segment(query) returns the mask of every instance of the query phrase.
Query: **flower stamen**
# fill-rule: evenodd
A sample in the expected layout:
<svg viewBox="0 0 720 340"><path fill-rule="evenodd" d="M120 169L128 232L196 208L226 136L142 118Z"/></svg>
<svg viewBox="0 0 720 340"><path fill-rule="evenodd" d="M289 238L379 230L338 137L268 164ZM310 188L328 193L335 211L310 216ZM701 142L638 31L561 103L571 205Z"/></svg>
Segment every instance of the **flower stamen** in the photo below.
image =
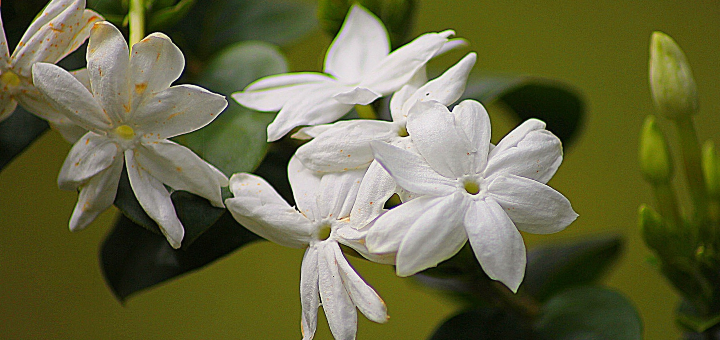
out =
<svg viewBox="0 0 720 340"><path fill-rule="evenodd" d="M125 140L131 140L136 136L135 132L133 128L127 125L121 125L114 129L114 134Z"/></svg>

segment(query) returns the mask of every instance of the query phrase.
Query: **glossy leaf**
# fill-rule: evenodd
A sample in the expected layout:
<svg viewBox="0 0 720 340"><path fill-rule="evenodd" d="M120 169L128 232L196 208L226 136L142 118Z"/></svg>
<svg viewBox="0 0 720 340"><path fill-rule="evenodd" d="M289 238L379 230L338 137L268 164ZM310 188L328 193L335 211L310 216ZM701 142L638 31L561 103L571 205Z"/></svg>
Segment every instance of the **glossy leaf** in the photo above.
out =
<svg viewBox="0 0 720 340"><path fill-rule="evenodd" d="M516 114L521 122L529 118L538 118L547 123L547 128L560 138L567 147L577 135L584 121L585 107L580 95L566 84L560 82L542 78L523 76L500 76L486 77L472 76L469 80L463 99L474 99L486 104L496 101L504 103Z"/></svg>
<svg viewBox="0 0 720 340"><path fill-rule="evenodd" d="M243 246L253 242L260 238L235 222L229 213L225 212L219 220L189 246L177 250L173 249L162 235L149 232L120 213L114 229L110 232L102 245L100 256L101 265L105 279L115 295L120 301L137 292L200 268L222 257Z"/></svg>
<svg viewBox="0 0 720 340"><path fill-rule="evenodd" d="M4 168L11 160L19 154L44 132L49 128L48 123L18 106L14 113L4 121L0 122L0 170Z"/></svg>
<svg viewBox="0 0 720 340"><path fill-rule="evenodd" d="M184 50L202 58L213 54L217 51L233 43L250 40L259 40L277 44L284 44L299 38L316 27L317 24L312 6L303 2L293 2L285 0L198 0L190 13L175 26L175 31L171 36Z"/></svg>
<svg viewBox="0 0 720 340"><path fill-rule="evenodd" d="M481 307L475 309L467 310L453 316L442 323L429 339L432 340L503 340L532 339L536 338L532 330L528 321L514 314L509 311L498 308Z"/></svg>
<svg viewBox="0 0 720 340"><path fill-rule="evenodd" d="M228 102L228 107L217 119L204 128L189 134L178 137L177 141L187 146L229 176L236 172L251 172L259 165L267 150L266 126L275 118L273 114L255 112L239 105L229 95L240 90L252 81L268 75L287 72L287 64L281 53L274 47L266 43L258 42L245 42L230 46L213 59L197 80L198 84L211 90L226 95Z"/></svg>
<svg viewBox="0 0 720 340"><path fill-rule="evenodd" d="M522 287L526 292L540 301L544 301L556 293L572 287L592 284L598 281L616 261L620 256L622 249L622 239L618 236L610 236L601 238L585 239L575 243L537 247L528 252L528 261L525 278Z"/></svg>
<svg viewBox="0 0 720 340"><path fill-rule="evenodd" d="M627 298L619 293L606 288L592 287L578 287L563 292L552 297L541 309L541 315L535 325L537 330L543 339L596 339L619 340L637 340L642 339L642 322L637 311Z"/></svg>

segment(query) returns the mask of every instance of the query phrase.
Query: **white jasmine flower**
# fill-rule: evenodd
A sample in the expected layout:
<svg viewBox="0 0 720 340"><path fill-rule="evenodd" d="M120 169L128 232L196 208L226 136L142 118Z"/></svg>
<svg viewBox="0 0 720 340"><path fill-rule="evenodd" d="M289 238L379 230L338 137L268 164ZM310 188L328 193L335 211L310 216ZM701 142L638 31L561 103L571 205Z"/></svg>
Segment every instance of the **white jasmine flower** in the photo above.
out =
<svg viewBox="0 0 720 340"><path fill-rule="evenodd" d="M76 140L84 131L73 124L56 110L40 93L33 85L31 70L33 64L40 62L56 63L75 50L86 40L94 23L103 19L100 15L91 10L85 9L85 0L52 0L30 25L11 55L8 47L4 29L0 20L0 121L6 119L15 109L18 102L27 110L47 120L67 138Z"/></svg>
<svg viewBox="0 0 720 340"><path fill-rule="evenodd" d="M80 190L79 199L70 221L70 230L83 229L100 213L112 205L124 163L132 188L141 206L158 225L174 249L180 247L184 234L184 229L176 214L166 185L178 190L184 190L206 198L215 206L223 207L220 187L227 185L227 177L185 147L172 142L168 138L196 130L210 123L228 105L224 97L193 85L168 86L180 76L184 66L184 58L181 52L165 34L154 33L134 45L131 54L121 33L109 22L99 22L92 28L87 55L90 91L68 72L52 64L38 63L33 67L33 79L38 89L45 95L73 122L89 131L72 148L62 167L58 180L61 189Z"/></svg>
<svg viewBox="0 0 720 340"><path fill-rule="evenodd" d="M377 120L355 120L341 121L333 124L302 128L293 138L315 138L297 149L296 156L305 166L314 171L322 173L346 171L350 169L368 169L358 194L359 197L354 208L353 215L367 222L370 217L376 216L382 212L384 202L394 193L400 193L403 200L409 199L412 194L398 188L391 176L375 161L370 141L383 141L399 147L414 151L411 138L406 127L408 112L415 103L430 100L434 100L448 106L458 100L464 91L468 76L476 60L476 53L470 53L443 74L428 83L423 72L419 72L414 79L393 95L390 106L392 122Z"/></svg>
<svg viewBox="0 0 720 340"><path fill-rule="evenodd" d="M355 272L342 253L340 243L349 246L376 261L388 260L381 257L372 257L362 245L363 233L353 226L351 211L364 170L358 170L319 176L305 168L296 158L292 158L288 167L288 174L297 206L293 208L263 179L252 174L238 173L230 178L230 188L234 196L224 202L237 221L260 236L284 246L306 249L301 268L300 288L302 308L302 330L304 339L313 339L316 330L318 307L322 305L332 333L336 339L355 339L357 328L357 316L356 307L370 320L381 323L388 319L385 304L373 289Z"/></svg>
<svg viewBox="0 0 720 340"><path fill-rule="evenodd" d="M451 30L435 33L428 33L390 53L390 46L388 34L382 22L362 6L353 5L341 29L329 48L324 62L324 73L309 72L281 74L263 78L251 84L241 92L231 95L240 104L259 111L279 111L278 115L268 127L268 141L274 141L279 139L295 127L303 125L314 125L328 123L338 119L351 110L355 104L366 105L401 88L435 55L447 49L457 46L457 42L448 42L448 38L455 33Z"/></svg>
<svg viewBox="0 0 720 340"><path fill-rule="evenodd" d="M396 207L379 218L367 234L367 248L374 253L397 253L396 268L398 276L407 276L436 265L454 255L469 238L478 261L488 276L502 282L515 292L524 277L526 258L525 247L519 230L535 233L552 233L562 230L577 217L568 200L561 194L545 184L553 175L562 161L562 148L560 140L546 129L543 122L533 119L526 121L510 133L491 149L489 116L480 103L468 99L457 105L451 113L445 105L433 101L417 103L408 117L407 127L419 155L386 143L372 142L376 158L402 188L425 195Z"/></svg>

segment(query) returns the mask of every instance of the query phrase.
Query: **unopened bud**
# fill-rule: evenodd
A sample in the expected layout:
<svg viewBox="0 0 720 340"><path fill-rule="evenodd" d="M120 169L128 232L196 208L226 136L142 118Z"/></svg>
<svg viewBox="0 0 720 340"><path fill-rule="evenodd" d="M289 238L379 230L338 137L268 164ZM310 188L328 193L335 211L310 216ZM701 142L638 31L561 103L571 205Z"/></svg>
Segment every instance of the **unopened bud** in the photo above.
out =
<svg viewBox="0 0 720 340"><path fill-rule="evenodd" d="M654 116L650 115L646 117L641 131L639 153L639 159L641 171L647 181L654 184L670 183L673 173L673 162L664 136L658 127Z"/></svg>
<svg viewBox="0 0 720 340"><path fill-rule="evenodd" d="M703 146L702 155L702 168L706 186L709 196L713 199L720 199L720 159L717 154L712 140L708 140Z"/></svg>
<svg viewBox="0 0 720 340"><path fill-rule="evenodd" d="M695 114L698 109L698 99L696 86L691 69L682 50L672 38L662 32L654 32L651 39L649 70L650 85L654 101L660 112L666 118L674 119Z"/></svg>
<svg viewBox="0 0 720 340"><path fill-rule="evenodd" d="M647 246L657 252L663 252L667 247L668 231L663 221L663 218L653 209L645 204L642 204L639 209L639 226L641 230L641 234Z"/></svg>

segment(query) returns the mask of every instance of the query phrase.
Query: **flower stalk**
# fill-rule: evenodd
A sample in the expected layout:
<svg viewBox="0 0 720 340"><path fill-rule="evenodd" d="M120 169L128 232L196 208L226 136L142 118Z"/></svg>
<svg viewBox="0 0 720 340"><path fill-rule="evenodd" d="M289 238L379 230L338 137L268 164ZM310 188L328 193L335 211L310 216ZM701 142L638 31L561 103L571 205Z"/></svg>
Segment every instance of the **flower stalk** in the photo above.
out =
<svg viewBox="0 0 720 340"><path fill-rule="evenodd" d="M129 13L128 12L129 20L129 46L133 46L133 45L141 40L145 37L145 7L144 0L130 0Z"/></svg>

